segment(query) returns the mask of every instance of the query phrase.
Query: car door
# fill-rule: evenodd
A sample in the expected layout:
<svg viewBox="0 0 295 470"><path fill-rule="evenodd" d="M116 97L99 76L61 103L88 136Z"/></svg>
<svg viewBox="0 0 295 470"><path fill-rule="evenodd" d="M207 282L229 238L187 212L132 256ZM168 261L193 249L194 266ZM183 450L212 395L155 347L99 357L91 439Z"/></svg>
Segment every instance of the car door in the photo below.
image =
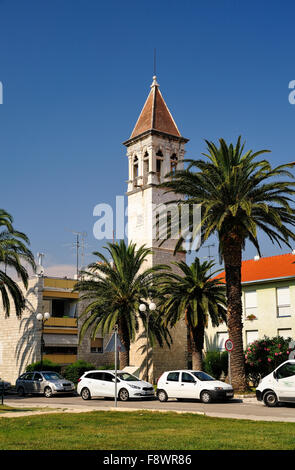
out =
<svg viewBox="0 0 295 470"><path fill-rule="evenodd" d="M105 371L103 380L104 394L105 392L104 396L109 397L114 397L115 395L115 377L113 374L106 372Z"/></svg>
<svg viewBox="0 0 295 470"><path fill-rule="evenodd" d="M276 370L275 376L276 382L276 392L278 396L279 400L289 402L295 402L295 362L289 362L284 364Z"/></svg>
<svg viewBox="0 0 295 470"><path fill-rule="evenodd" d="M87 375L84 380L84 385L90 390L91 396L95 396L97 397L104 396L103 392L104 388L102 384L103 384L103 380L104 376L103 372L94 372L87 374Z"/></svg>
<svg viewBox="0 0 295 470"><path fill-rule="evenodd" d="M24 378L23 383L24 388L25 392L25 393L29 394L33 393L33 377L34 373L27 373Z"/></svg>
<svg viewBox="0 0 295 470"><path fill-rule="evenodd" d="M174 371L176 372L169 372L167 375L166 380L164 380L164 388L169 398L170 397L175 398L179 398L181 394L180 387L180 372Z"/></svg>
<svg viewBox="0 0 295 470"><path fill-rule="evenodd" d="M42 385L43 379L42 375L38 372L35 372L32 382L32 393L42 393Z"/></svg>
<svg viewBox="0 0 295 470"><path fill-rule="evenodd" d="M182 372L181 375L180 386L181 398L196 399L197 397L197 390L196 381L194 377L188 372Z"/></svg>

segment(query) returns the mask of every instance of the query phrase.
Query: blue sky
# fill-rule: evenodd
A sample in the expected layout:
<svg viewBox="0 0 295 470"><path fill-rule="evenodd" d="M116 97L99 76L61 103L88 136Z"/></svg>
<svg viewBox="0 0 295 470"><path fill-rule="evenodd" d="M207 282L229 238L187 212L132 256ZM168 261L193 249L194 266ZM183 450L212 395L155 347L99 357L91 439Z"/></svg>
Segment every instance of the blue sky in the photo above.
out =
<svg viewBox="0 0 295 470"><path fill-rule="evenodd" d="M182 134L191 140L187 145L187 157L199 157L205 150L204 138L216 141L221 137L233 142L241 133L248 149L271 149L270 159L273 165L295 160L294 141L295 107L288 102L288 83L295 78L294 43L294 2L214 0L210 2L161 0L154 4L149 1L45 0L0 0L0 80L3 85L4 101L0 108L1 206L14 215L15 226L29 235L33 252L45 251L45 265L75 265L75 253L71 245L74 241L73 231L87 231L88 254L106 243L95 240L92 231L94 222L93 207L102 202L114 205L116 196L126 192L127 159L123 141L128 139L148 93L153 73L153 49L157 48L157 75L163 95ZM261 242L263 255L279 254L280 250L262 237ZM256 251L248 246L243 258L253 257ZM201 248L200 257L206 256L209 250ZM217 244L211 251L216 254Z"/></svg>

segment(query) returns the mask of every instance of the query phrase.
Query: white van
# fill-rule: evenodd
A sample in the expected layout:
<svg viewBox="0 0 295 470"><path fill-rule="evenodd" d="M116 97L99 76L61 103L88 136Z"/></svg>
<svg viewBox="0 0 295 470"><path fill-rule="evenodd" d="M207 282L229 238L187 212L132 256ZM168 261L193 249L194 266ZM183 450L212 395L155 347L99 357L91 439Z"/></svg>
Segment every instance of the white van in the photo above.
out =
<svg viewBox="0 0 295 470"><path fill-rule="evenodd" d="M275 369L274 371L262 379L256 389L256 394L257 400L262 401L269 407L274 407L280 402L295 403L295 360L288 360Z"/></svg>

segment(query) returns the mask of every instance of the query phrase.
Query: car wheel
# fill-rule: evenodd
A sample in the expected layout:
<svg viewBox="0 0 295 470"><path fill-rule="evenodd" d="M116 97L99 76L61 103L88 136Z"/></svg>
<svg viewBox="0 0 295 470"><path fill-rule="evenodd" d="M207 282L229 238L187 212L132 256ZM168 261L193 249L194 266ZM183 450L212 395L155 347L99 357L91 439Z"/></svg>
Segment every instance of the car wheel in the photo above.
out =
<svg viewBox="0 0 295 470"><path fill-rule="evenodd" d="M83 388L81 392L81 396L83 400L89 400L91 399L91 395L89 389L87 388Z"/></svg>
<svg viewBox="0 0 295 470"><path fill-rule="evenodd" d="M119 399L122 401L128 401L129 397L129 394L127 390L123 388L123 389L120 390L119 395Z"/></svg>
<svg viewBox="0 0 295 470"><path fill-rule="evenodd" d="M211 403L212 401L212 397L210 393L211 392L205 391L203 391L200 396L200 398L203 404L204 403Z"/></svg>
<svg viewBox="0 0 295 470"><path fill-rule="evenodd" d="M166 392L163 390L159 390L157 394L157 396L160 402L166 402L168 400L168 396Z"/></svg>
<svg viewBox="0 0 295 470"><path fill-rule="evenodd" d="M25 392L23 387L19 387L17 390L17 392L18 396L23 397L25 396Z"/></svg>
<svg viewBox="0 0 295 470"><path fill-rule="evenodd" d="M44 394L46 398L51 398L53 394L52 391L53 390L49 387L46 387L44 390Z"/></svg>
<svg viewBox="0 0 295 470"><path fill-rule="evenodd" d="M263 397L264 404L269 407L274 407L277 405L278 401L277 397L275 393L271 391L267 392L266 392Z"/></svg>

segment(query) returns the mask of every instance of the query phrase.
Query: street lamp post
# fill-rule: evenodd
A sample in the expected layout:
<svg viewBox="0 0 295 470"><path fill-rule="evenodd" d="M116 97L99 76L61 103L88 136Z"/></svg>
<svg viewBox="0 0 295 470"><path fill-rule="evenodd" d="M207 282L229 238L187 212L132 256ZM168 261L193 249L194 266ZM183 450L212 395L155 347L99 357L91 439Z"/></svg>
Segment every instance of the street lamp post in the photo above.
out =
<svg viewBox="0 0 295 470"><path fill-rule="evenodd" d="M156 305L152 301L149 305L149 309L147 313L146 314L146 379L148 383L149 377L149 318L151 313L156 310ZM139 309L142 312L146 312L147 309L146 304L140 304Z"/></svg>
<svg viewBox="0 0 295 470"><path fill-rule="evenodd" d="M43 332L44 324L50 317L50 313L48 312L43 313L45 314L39 313L36 316L36 317L39 322L41 322L41 346L40 350L41 354L40 365L40 370L42 370L43 364L43 342L44 344L43 336Z"/></svg>

